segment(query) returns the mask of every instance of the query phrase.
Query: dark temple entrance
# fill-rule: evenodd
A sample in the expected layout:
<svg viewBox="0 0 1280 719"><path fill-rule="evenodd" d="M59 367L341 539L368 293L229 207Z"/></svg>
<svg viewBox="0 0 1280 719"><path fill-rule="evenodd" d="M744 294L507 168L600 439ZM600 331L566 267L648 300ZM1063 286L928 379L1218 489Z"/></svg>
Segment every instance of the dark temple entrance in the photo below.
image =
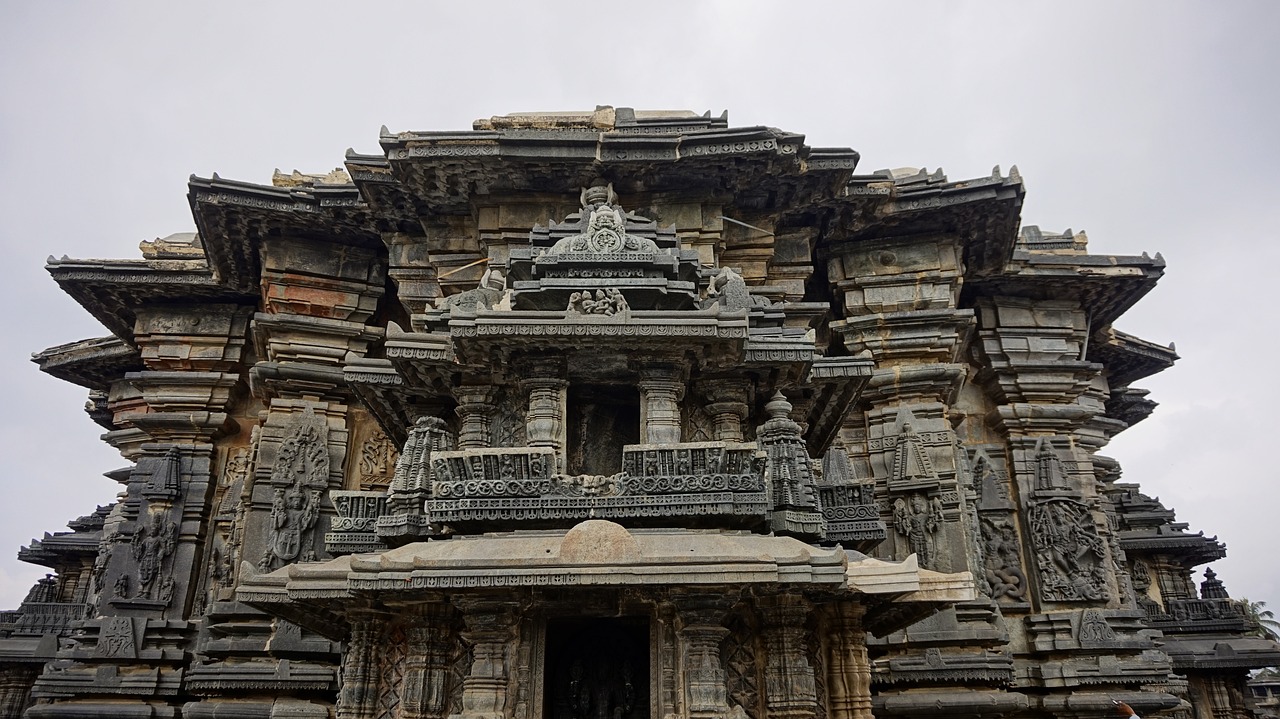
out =
<svg viewBox="0 0 1280 719"><path fill-rule="evenodd" d="M647 618L616 618L612 619L568 619L550 620L547 625L544 697L544 719L648 719L650 710L649 622Z"/></svg>

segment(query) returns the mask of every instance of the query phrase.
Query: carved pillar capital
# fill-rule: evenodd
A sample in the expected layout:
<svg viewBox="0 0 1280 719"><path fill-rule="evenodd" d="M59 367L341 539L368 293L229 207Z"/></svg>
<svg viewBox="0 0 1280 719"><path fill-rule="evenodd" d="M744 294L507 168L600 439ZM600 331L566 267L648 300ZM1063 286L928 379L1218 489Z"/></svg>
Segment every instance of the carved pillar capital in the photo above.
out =
<svg viewBox="0 0 1280 719"><path fill-rule="evenodd" d="M528 398L526 417L526 442L529 447L549 447L555 450L559 467L563 467L567 428L565 419L566 413L568 381L564 379L567 370L562 358L538 359L528 358L521 363L522 378L520 383Z"/></svg>
<svg viewBox="0 0 1280 719"><path fill-rule="evenodd" d="M494 403L495 389L492 385L465 385L454 390L454 395L458 403L456 412L461 420L461 426L458 437L458 449L481 448L490 446L490 425L492 416L496 408Z"/></svg>
<svg viewBox="0 0 1280 719"><path fill-rule="evenodd" d="M401 702L401 716L405 719L443 719L448 709L448 685L455 613L454 608L440 597L436 600L414 605L406 627L407 650Z"/></svg>
<svg viewBox="0 0 1280 719"><path fill-rule="evenodd" d="M641 442L651 444L676 444L682 440L682 416L680 404L685 394L685 369L676 362L644 362L637 365L640 377L638 384L641 395Z"/></svg>
<svg viewBox="0 0 1280 719"><path fill-rule="evenodd" d="M715 441L738 442L744 441L742 426L748 414L749 385L746 380L736 379L718 379L699 382L699 390L708 401L704 408L713 420Z"/></svg>
<svg viewBox="0 0 1280 719"><path fill-rule="evenodd" d="M342 676L342 686L336 708L337 719L371 719L376 716L378 688L377 681L378 650L383 628L383 617L377 612L358 610L349 614L350 634L347 639L341 670Z"/></svg>

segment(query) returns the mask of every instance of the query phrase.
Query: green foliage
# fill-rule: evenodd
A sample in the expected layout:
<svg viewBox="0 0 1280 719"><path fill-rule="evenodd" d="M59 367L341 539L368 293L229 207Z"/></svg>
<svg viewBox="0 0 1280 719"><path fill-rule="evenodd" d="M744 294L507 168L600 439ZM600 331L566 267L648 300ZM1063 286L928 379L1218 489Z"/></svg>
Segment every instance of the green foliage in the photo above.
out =
<svg viewBox="0 0 1280 719"><path fill-rule="evenodd" d="M1266 601L1252 601L1243 597L1240 601L1245 612L1246 617L1253 626L1251 635L1280 642L1280 621L1276 620L1273 611L1266 609Z"/></svg>

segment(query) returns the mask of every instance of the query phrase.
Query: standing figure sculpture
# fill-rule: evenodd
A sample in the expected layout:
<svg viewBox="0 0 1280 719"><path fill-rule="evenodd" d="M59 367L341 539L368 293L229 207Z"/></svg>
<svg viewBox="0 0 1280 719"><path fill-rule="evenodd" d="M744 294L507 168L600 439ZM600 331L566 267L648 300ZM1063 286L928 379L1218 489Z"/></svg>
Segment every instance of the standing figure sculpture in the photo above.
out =
<svg viewBox="0 0 1280 719"><path fill-rule="evenodd" d="M912 494L909 500L899 497L894 504L894 528L906 538L911 552L917 555L921 567L934 568L933 534L937 531L941 515L941 506L938 499L934 498L931 504L922 493Z"/></svg>
<svg viewBox="0 0 1280 719"><path fill-rule="evenodd" d="M155 599L156 581L166 558L173 552L176 542L176 525L172 522L167 522L163 513L151 514L149 523L134 535L132 549L134 558L137 562L138 598Z"/></svg>
<svg viewBox="0 0 1280 719"><path fill-rule="evenodd" d="M304 536L316 523L319 513L320 492L316 490L303 491L295 487L287 493L282 489L276 489L273 504L269 548L260 563L260 569L266 570L300 559L304 561L315 561L315 552L311 547L303 548Z"/></svg>

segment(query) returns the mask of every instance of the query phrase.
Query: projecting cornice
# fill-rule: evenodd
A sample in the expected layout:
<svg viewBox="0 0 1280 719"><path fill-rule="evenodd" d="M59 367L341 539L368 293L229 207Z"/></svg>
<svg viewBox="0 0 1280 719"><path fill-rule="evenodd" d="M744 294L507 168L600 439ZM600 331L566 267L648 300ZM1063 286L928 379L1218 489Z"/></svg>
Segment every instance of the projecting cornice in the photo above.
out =
<svg viewBox="0 0 1280 719"><path fill-rule="evenodd" d="M204 259L178 260L145 259L131 260L77 260L65 256L61 259L49 258L45 267L59 286L116 336L132 344L137 310L145 305L155 303L177 303L186 304L215 302L238 303L253 298L255 294L228 288L216 280Z"/></svg>
<svg viewBox="0 0 1280 719"><path fill-rule="evenodd" d="M298 238L321 238L327 241L364 247L382 248L379 219L353 184L306 184L287 187L270 186L222 179L215 173L212 178L190 177L188 196L194 218L207 253L209 266L219 281L232 289L247 292L256 290L261 269L258 250L263 237L286 236Z"/></svg>

